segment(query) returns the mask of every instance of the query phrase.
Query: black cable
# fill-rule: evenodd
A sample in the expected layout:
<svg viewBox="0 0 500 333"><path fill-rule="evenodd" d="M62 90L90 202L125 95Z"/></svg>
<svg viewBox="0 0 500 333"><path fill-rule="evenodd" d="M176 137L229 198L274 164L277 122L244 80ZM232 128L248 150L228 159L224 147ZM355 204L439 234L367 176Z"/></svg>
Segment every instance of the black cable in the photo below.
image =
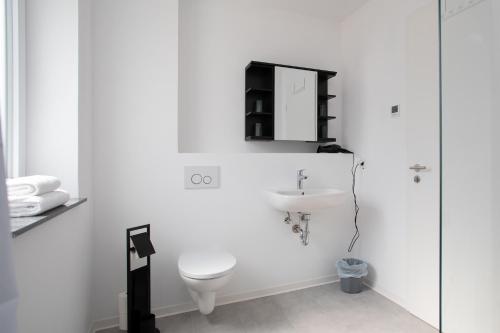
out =
<svg viewBox="0 0 500 333"><path fill-rule="evenodd" d="M355 229L355 233L352 239L347 252L351 253L356 243L360 236L359 228L357 222L358 215L359 211L359 206L357 202L357 196L355 191L356 181L356 174L358 167L364 164L363 162L355 164L355 156L353 153L353 161L351 171L353 179L352 186L352 190L354 202L354 208L355 214L354 221Z"/></svg>

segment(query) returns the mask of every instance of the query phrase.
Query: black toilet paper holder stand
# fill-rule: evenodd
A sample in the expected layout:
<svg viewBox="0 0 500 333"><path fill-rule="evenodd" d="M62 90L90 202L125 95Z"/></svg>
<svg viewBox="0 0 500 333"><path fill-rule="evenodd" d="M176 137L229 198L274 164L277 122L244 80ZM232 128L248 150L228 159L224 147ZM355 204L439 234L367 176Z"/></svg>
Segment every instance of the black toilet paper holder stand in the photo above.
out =
<svg viewBox="0 0 500 333"><path fill-rule="evenodd" d="M157 333L161 332L155 327L155 315L151 313L151 260L150 256L156 252L150 239L150 224L127 229L126 232L127 273L127 311L128 333ZM136 253L141 259L146 258L146 264L132 270L131 259Z"/></svg>

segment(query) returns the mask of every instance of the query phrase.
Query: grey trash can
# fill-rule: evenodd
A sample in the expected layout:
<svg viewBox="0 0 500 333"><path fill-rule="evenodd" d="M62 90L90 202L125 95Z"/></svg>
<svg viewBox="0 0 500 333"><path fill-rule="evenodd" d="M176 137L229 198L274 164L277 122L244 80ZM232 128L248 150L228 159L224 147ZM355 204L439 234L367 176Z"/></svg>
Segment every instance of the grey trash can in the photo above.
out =
<svg viewBox="0 0 500 333"><path fill-rule="evenodd" d="M368 272L368 265L363 261L358 259L350 258L345 258L340 260L336 262L337 271L340 278L341 286L341 290L346 293L353 294L359 293L362 291L363 287L362 283L363 277L367 276Z"/></svg>

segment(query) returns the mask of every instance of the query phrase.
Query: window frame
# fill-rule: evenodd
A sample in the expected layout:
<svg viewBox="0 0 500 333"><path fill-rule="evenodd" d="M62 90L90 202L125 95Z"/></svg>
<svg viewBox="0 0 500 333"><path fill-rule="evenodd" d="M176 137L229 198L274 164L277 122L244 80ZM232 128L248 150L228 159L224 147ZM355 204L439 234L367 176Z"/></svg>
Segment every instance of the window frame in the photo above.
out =
<svg viewBox="0 0 500 333"><path fill-rule="evenodd" d="M25 0L4 0L5 12L5 61L6 78L5 87L5 123L1 127L6 131L3 135L4 140L3 144L4 150L6 173L6 177L13 178L26 175L25 140L25 76L26 63L25 59L26 31L25 25L26 19Z"/></svg>

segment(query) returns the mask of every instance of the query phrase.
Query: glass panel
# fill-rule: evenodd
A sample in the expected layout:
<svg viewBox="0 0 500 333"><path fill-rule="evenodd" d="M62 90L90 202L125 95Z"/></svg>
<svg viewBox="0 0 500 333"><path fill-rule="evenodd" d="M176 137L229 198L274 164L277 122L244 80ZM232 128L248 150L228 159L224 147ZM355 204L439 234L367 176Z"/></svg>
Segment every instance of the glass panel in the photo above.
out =
<svg viewBox="0 0 500 333"><path fill-rule="evenodd" d="M442 331L447 333L500 332L500 292L496 290L495 278L499 277L500 231L499 179L494 173L499 167L500 150L497 145L500 140L498 128L500 111L499 58L499 40L500 4L498 0L449 1L442 0L442 15L442 174Z"/></svg>

